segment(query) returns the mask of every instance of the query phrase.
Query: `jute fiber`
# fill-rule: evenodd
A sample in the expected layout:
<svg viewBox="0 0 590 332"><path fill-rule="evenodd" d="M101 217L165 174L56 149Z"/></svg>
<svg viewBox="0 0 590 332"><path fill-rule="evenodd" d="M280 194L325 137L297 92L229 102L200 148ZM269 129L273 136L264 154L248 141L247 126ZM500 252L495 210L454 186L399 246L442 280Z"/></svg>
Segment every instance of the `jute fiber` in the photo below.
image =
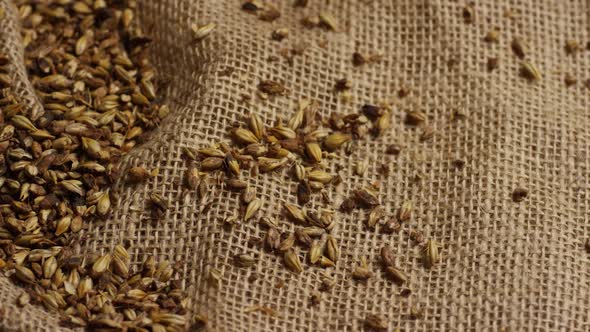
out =
<svg viewBox="0 0 590 332"><path fill-rule="evenodd" d="M87 224L79 251L90 254L111 251L116 243L126 242L136 265L148 254L177 262L184 286L190 294L192 313L207 314L209 331L363 331L365 316L376 312L388 318L390 332L399 327L403 331L455 330L460 331L590 331L590 256L584 249L584 241L590 234L590 136L589 89L582 83L590 78L590 50L567 56L564 46L567 40L590 41L590 3L585 0L484 0L475 2L475 23L465 23L461 12L467 1L419 0L311 1L306 8L294 8L291 1L272 1L283 15L271 24L241 10L241 0L146 0L140 2L136 17L154 41L151 54L160 74L168 83L164 93L173 112L148 142L137 148L123 160L123 169L137 165L161 170L158 176L143 184L130 186L122 181L112 190L119 194L112 218ZM261 215L280 219L282 231L296 229L283 215L283 202L295 202L296 184L285 169L281 174L243 175L264 202L257 218L228 229L221 220L240 211L239 195L214 186L205 210L194 193L184 193L180 184L188 165L181 155L182 147L201 147L228 140L228 127L255 111L269 127L289 118L303 97L319 102L322 117L357 112L363 104L394 100L393 126L383 137L357 139L355 152L329 161L331 172L341 174L345 182L328 190L334 208L357 187L378 181L380 198L389 215L394 215L405 200L413 200L415 208L411 219L393 236L365 229L366 211L337 214L338 224L333 232L343 251L336 267L327 270L338 282L331 291L322 293L320 304L310 305L311 292L319 289L322 269L305 264L300 276L288 272L280 257L264 250L255 241L267 233L256 221ZM0 276L0 329L8 331L59 331L57 317L36 306L17 307L14 301L23 291ZM17 13L8 0L2 0L1 49L22 63L17 66L18 89L33 107L38 107L23 68ZM398 266L409 274L410 297L400 297L401 287L382 276L378 250L387 243L394 249ZM544 79L534 84L519 76L520 61L510 49L510 40L521 36L531 47L526 58L540 69ZM413 230L441 243L441 262L430 270L423 267L421 249L407 235ZM331 13L339 22L339 32L303 28L300 19L322 11ZM147 222L146 197L151 192L159 193L171 202L164 218L157 223ZM435 132L432 140L421 142L421 129L404 124L405 110L423 110ZM265 78L285 83L291 94L262 100L256 96L256 85ZM365 283L352 281L351 272L364 256L376 275ZM216 22L217 29L202 42L195 42L189 26ZM354 52L384 54L378 63L354 68L351 59ZM351 101L345 102L332 88L342 77L352 81ZM259 260L252 268L241 268L232 264L234 255L248 252ZM309 47L289 64L279 53L304 42ZM206 272L215 267L224 273L220 289L208 286ZM288 26L291 35L280 43L270 39L272 30ZM512 201L511 192L517 187L527 188L529 196L519 204ZM492 28L501 31L499 44L484 42L483 37ZM363 178L354 174L355 163L368 159L368 171ZM398 156L385 154L386 145L396 143L404 147ZM274 309L277 317L247 310L255 305ZM486 65L489 57L499 58L499 68L489 73ZM571 73L579 82L568 89L564 83L565 73ZM420 319L410 319L411 305L424 309ZM460 108L468 117L454 122L450 115ZM377 170L386 162L392 171L384 177ZM396 97L402 86L411 92L405 99ZM318 196L308 207L325 207ZM465 167L457 169L455 160L465 160ZM503 15L511 9L512 19Z"/></svg>

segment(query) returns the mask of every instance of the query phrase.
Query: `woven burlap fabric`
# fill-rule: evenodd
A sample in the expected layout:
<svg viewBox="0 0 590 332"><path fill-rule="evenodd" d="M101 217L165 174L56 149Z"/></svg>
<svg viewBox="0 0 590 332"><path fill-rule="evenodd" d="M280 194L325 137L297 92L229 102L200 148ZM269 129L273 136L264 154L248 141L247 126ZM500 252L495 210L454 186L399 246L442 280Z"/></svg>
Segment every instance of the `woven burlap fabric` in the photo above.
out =
<svg viewBox="0 0 590 332"><path fill-rule="evenodd" d="M171 115L146 143L127 155L122 169L135 165L160 169L159 175L143 185L129 186L121 181L113 190L119 195L113 216L87 226L79 250L90 254L111 250L116 243L126 242L136 265L149 254L177 262L180 277L190 296L192 313L206 313L211 331L359 331L368 313L380 313L388 318L390 329L398 327L405 331L442 330L590 330L590 259L582 244L590 233L589 160L590 131L589 92L581 83L566 89L563 76L569 72L581 81L590 78L589 51L567 56L564 49L566 40L590 41L590 4L584 0L477 1L475 24L465 24L461 13L465 1L313 1L305 9L291 7L291 0L276 3L283 16L273 23L262 22L240 10L240 0L148 0L139 2L138 23L153 37L152 58L167 84L164 93L172 109ZM341 245L342 257L331 273L338 281L333 290L322 294L320 305L310 306L310 294L319 288L321 269L307 266L300 276L286 272L281 258L252 243L266 233L254 220L227 230L221 220L239 211L239 195L212 187L208 210L202 207L194 193L185 194L179 184L188 166L180 150L229 140L226 129L254 111L270 126L289 118L302 97L319 102L321 115L356 113L362 104L395 99L392 128L381 138L358 140L355 153L328 162L333 173L339 170L345 182L328 191L335 207L356 187L378 181L381 201L392 216L406 199L415 202L415 213L398 234L387 235L364 228L365 212L337 213L338 224L333 233ZM23 291L0 276L0 329L11 331L59 331L56 316L36 306L16 307L15 300ZM295 185L287 173L244 176L264 203L260 214L280 219L282 231L295 229L281 214L283 202L295 202ZM25 97L33 96L22 69L17 15L6 0L0 2L7 11L2 21L2 48L21 62L15 68L19 91ZM411 297L400 297L400 288L381 275L378 254L384 243L393 247L399 267L410 275ZM510 41L518 36L527 40L531 50L527 57L542 71L543 81L533 84L518 76L519 61L510 50ZM407 234L414 229L441 243L442 262L430 270L423 267L420 247L415 246ZM332 13L340 22L339 33L301 28L300 19L323 10ZM146 196L155 191L170 200L170 209L159 223L146 222L150 211L144 211ZM404 110L423 110L435 132L432 141L420 142L421 129L404 124ZM284 82L291 94L264 101L255 96L257 82L266 78ZM351 280L351 270L364 256L377 275L364 284ZM355 68L350 58L354 51L383 53L382 62ZM268 58L303 42L310 46L290 65L283 59L271 62ZM217 23L215 33L197 44L192 40L190 24ZM352 82L351 102L344 102L333 90L334 81L346 77ZM231 263L234 254L247 253L259 258L254 268L240 268ZM208 287L205 272L212 267L224 272L220 289ZM290 27L291 35L281 43L269 40L272 29ZM502 31L499 44L485 44L482 36L494 27ZM526 187L530 194L522 203L512 203L511 194L515 187ZM367 159L370 165L364 178L353 174L355 162ZM256 304L277 310L278 317L245 310ZM385 154L385 145L395 142L404 147L399 157ZM413 321L408 314L413 303L425 309L423 317ZM485 69L488 57L499 57L500 69L490 73ZM465 120L452 121L450 115L459 108L468 113ZM396 99L398 89L405 86L412 92L406 99ZM388 176L378 175L377 169L386 162L392 170ZM462 159L466 167L457 170L452 161ZM325 206L318 198L309 208ZM254 97L249 103L242 101L242 94ZM514 13L512 19L503 16L508 8Z"/></svg>

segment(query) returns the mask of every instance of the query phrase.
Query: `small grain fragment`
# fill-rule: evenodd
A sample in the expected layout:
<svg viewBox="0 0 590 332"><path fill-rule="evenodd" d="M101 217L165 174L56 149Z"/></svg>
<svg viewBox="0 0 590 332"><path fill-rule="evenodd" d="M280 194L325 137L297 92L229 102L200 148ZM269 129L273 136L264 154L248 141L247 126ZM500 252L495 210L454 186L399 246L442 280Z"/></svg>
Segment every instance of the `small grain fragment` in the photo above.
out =
<svg viewBox="0 0 590 332"><path fill-rule="evenodd" d="M310 15L312 16L307 16L302 19L301 22L304 27L308 28L312 28L316 27L320 25L320 19L318 15Z"/></svg>
<svg viewBox="0 0 590 332"><path fill-rule="evenodd" d="M400 222L404 222L410 219L412 213L413 207L413 202L409 200L403 203L402 206L399 211L398 215L398 219Z"/></svg>
<svg viewBox="0 0 590 332"><path fill-rule="evenodd" d="M523 39L518 37L517 37L512 40L511 44L511 48L514 54L521 59L524 59L526 55L527 51L527 46Z"/></svg>
<svg viewBox="0 0 590 332"><path fill-rule="evenodd" d="M406 123L410 124L411 125L418 125L426 121L426 115L421 111L414 110L416 111L411 111L406 114Z"/></svg>
<svg viewBox="0 0 590 332"><path fill-rule="evenodd" d="M412 240L417 244L422 244L424 240L424 236L422 232L420 231L411 230L409 235Z"/></svg>
<svg viewBox="0 0 590 332"><path fill-rule="evenodd" d="M366 222L366 226L370 229L374 229L379 221L384 217L385 211L383 207L382 206L378 206L374 208L373 208L369 214L369 215Z"/></svg>
<svg viewBox="0 0 590 332"><path fill-rule="evenodd" d="M283 96L288 94L288 91L286 87L281 83L276 81L270 80L264 80L259 83L258 88L260 91L269 95L281 95Z"/></svg>
<svg viewBox="0 0 590 332"><path fill-rule="evenodd" d="M465 160L457 159L453 161L452 164L455 169L460 170L464 168L466 164Z"/></svg>
<svg viewBox="0 0 590 332"><path fill-rule="evenodd" d="M386 245L381 248L381 249L380 253L382 262L383 262L384 266L394 266L395 261L395 257L392 250L390 246Z"/></svg>
<svg viewBox="0 0 590 332"><path fill-rule="evenodd" d="M372 277L373 277L373 273L369 268L364 258L362 260L361 258L361 263L353 270L352 275L353 278L359 280L367 280Z"/></svg>
<svg viewBox="0 0 590 332"><path fill-rule="evenodd" d="M345 91L351 89L352 85L352 84L348 79L344 78L342 79L337 80L334 86L334 90L337 92L340 92Z"/></svg>
<svg viewBox="0 0 590 332"><path fill-rule="evenodd" d="M283 233L281 237L283 239L282 240L279 246L279 251L284 252L291 249L295 243L295 239L296 239L295 235L292 233L287 234Z"/></svg>
<svg viewBox="0 0 590 332"><path fill-rule="evenodd" d="M328 29L333 31L337 31L338 29L338 24L336 20L333 15L330 14L325 12L322 12L319 14L320 24Z"/></svg>
<svg viewBox="0 0 590 332"><path fill-rule="evenodd" d="M235 256L234 257L234 261L237 266L242 267L250 267L256 264L256 259L250 255L246 254L239 254Z"/></svg>
<svg viewBox="0 0 590 332"><path fill-rule="evenodd" d="M302 205L303 205L307 203L311 200L311 193L312 189L309 183L309 182L304 180L299 183L297 187L297 193L298 203Z"/></svg>
<svg viewBox="0 0 590 332"><path fill-rule="evenodd" d="M387 330L388 328L388 324L387 319L383 316L379 314L368 314L365 319L365 324L370 328L376 330Z"/></svg>
<svg viewBox="0 0 590 332"><path fill-rule="evenodd" d="M264 7L261 1L259 0L248 0L243 3L241 8L245 11L251 12L255 12Z"/></svg>
<svg viewBox="0 0 590 332"><path fill-rule="evenodd" d="M219 288L221 284L223 275L221 271L217 269L213 268L210 268L208 272L208 278L207 280L209 284L210 285L215 288Z"/></svg>
<svg viewBox="0 0 590 332"><path fill-rule="evenodd" d="M360 176L364 176L367 170L368 166L369 165L368 160L364 159L357 162L355 169L355 171L356 175Z"/></svg>
<svg viewBox="0 0 590 332"><path fill-rule="evenodd" d="M435 133L433 127L429 126L424 126L423 130L420 137L420 141L424 142L429 140L433 138Z"/></svg>
<svg viewBox="0 0 590 332"><path fill-rule="evenodd" d="M17 303L20 307L24 307L26 305L30 302L30 295L26 292L25 292L17 299Z"/></svg>
<svg viewBox="0 0 590 332"><path fill-rule="evenodd" d="M525 189L520 187L513 190L512 197L513 202L522 202L528 195L528 191Z"/></svg>
<svg viewBox="0 0 590 332"><path fill-rule="evenodd" d="M215 23L208 23L208 24L201 26L195 25L197 24L192 24L191 27L193 31L195 40L201 40L208 36L211 32L215 29L216 25Z"/></svg>
<svg viewBox="0 0 590 332"><path fill-rule="evenodd" d="M391 144L386 147L386 153L392 155L398 155L401 153L402 147L397 144Z"/></svg>
<svg viewBox="0 0 590 332"><path fill-rule="evenodd" d="M316 291L312 291L312 293L310 297L310 301L311 305L315 306L319 304L321 300L321 293L320 293Z"/></svg>
<svg viewBox="0 0 590 332"><path fill-rule="evenodd" d="M582 47L578 41L574 40L567 40L565 46L565 50L568 55L573 55L582 50Z"/></svg>
<svg viewBox="0 0 590 332"><path fill-rule="evenodd" d="M498 30L494 29L494 30L489 31L484 38L484 41L490 43L498 43L499 41L500 33Z"/></svg>
<svg viewBox="0 0 590 332"><path fill-rule="evenodd" d="M398 232L401 228L401 224L394 218L390 218L384 225L382 228L382 231L387 234L390 234Z"/></svg>
<svg viewBox="0 0 590 332"><path fill-rule="evenodd" d="M279 10L273 6L268 6L268 7L261 11L260 11L258 16L259 20L263 21L270 22L274 21L281 17L281 14Z"/></svg>
<svg viewBox="0 0 590 332"><path fill-rule="evenodd" d="M367 54L358 52L354 52L352 58L352 62L354 66L358 67L367 64L374 63L379 61L383 58L382 54L377 53Z"/></svg>
<svg viewBox="0 0 590 332"><path fill-rule="evenodd" d="M137 167L133 167L128 170L128 182L134 184L141 183L148 179L151 176L149 171L142 167L136 166Z"/></svg>
<svg viewBox="0 0 590 332"><path fill-rule="evenodd" d="M308 4L309 0L295 0L294 3L294 7L306 7Z"/></svg>
<svg viewBox="0 0 590 332"><path fill-rule="evenodd" d="M281 41L287 37L288 37L289 33L289 29L287 28L280 28L275 30L274 30L271 35L271 38L276 41Z"/></svg>
<svg viewBox="0 0 590 332"><path fill-rule="evenodd" d="M566 86L566 87L570 87L576 85L578 81L574 76L568 73L567 73L564 78L564 82Z"/></svg>
<svg viewBox="0 0 590 332"><path fill-rule="evenodd" d="M355 191L353 195L354 199L358 205L364 208L372 208L380 204L379 200L377 196L377 192L371 188L367 187L363 187L362 189Z"/></svg>
<svg viewBox="0 0 590 332"><path fill-rule="evenodd" d="M523 61L521 65L521 75L531 81L539 81L543 78L540 72L535 65L527 61Z"/></svg>
<svg viewBox="0 0 590 332"><path fill-rule="evenodd" d="M298 242L304 247L310 247L313 242L313 240L310 235L309 235L306 233L300 228L295 230L295 236Z"/></svg>
<svg viewBox="0 0 590 332"><path fill-rule="evenodd" d="M463 19L466 24L470 24L474 23L475 19L475 9L473 4L469 4L469 5L463 7L462 11L462 15Z"/></svg>
<svg viewBox="0 0 590 332"><path fill-rule="evenodd" d="M499 68L499 59L496 57L491 57L489 58L488 59L486 65L487 70L490 72L491 72Z"/></svg>
<svg viewBox="0 0 590 332"><path fill-rule="evenodd" d="M423 309L417 305L416 304L412 304L410 308L410 318L414 320L417 319L421 318L423 315Z"/></svg>

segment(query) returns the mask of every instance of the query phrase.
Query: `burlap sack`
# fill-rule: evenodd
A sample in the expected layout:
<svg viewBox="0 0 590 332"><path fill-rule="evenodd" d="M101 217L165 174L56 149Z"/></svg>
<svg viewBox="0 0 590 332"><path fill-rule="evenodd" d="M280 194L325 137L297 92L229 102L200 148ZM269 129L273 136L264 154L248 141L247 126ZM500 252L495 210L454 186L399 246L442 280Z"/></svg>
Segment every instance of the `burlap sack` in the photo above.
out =
<svg viewBox="0 0 590 332"><path fill-rule="evenodd" d="M153 59L163 78L171 80L165 92L173 112L150 141L124 158L124 168L135 165L161 169L158 177L141 186L116 185L118 204L111 219L89 225L80 252L94 253L109 250L118 242L127 241L136 264L148 254L178 262L181 277L192 301L191 312L207 314L211 331L360 331L368 313L380 313L388 318L390 330L541 330L590 331L590 258L582 246L590 231L589 165L590 119L588 112L589 90L581 83L590 77L589 50L568 57L564 49L566 40L589 41L590 4L584 0L486 0L475 3L476 22L466 25L461 14L466 1L421 0L379 1L311 1L307 8L292 8L292 1L275 2L283 16L270 24L240 10L240 0L149 0L139 2L138 21L154 39ZM210 208L204 212L193 192L184 196L178 183L188 165L181 157L181 147L199 147L228 139L227 128L250 112L257 112L269 126L289 118L301 97L319 101L321 115L356 112L362 104L395 99L400 88L407 87L411 96L396 102L392 128L382 138L358 140L356 152L329 163L333 172L340 168L345 183L328 191L335 206L358 185L379 181L381 199L390 215L407 199L415 201L415 214L398 234L386 235L364 228L364 212L338 213L339 224L333 233L341 245L342 258L330 273L339 281L332 291L323 293L319 306L310 306L310 294L319 288L321 269L307 266L300 276L287 272L280 258L252 243L266 233L254 220L227 230L220 222L239 208L239 195L213 188ZM8 331L58 331L57 317L36 306L16 307L15 300L22 291L0 276L0 329ZM264 203L260 214L280 219L283 231L295 229L281 214L282 203L295 201L295 184L285 173L246 177ZM410 275L411 297L400 297L400 287L381 276L378 250L384 243L393 246L399 266ZM7 0L2 0L2 49L21 59L17 14ZM543 73L543 81L533 84L518 76L520 60L510 51L510 40L519 35L531 46L527 56ZM420 250L407 235L413 229L442 243L442 262L430 271L422 266ZM156 225L145 221L144 203L149 192L158 192L172 202L164 220ZM404 125L404 110L422 109L435 131L432 141L420 142L420 130ZM339 32L302 28L300 19L323 10L333 14L340 22ZM255 96L257 82L265 78L285 82L291 95L263 101ZM350 272L363 256L377 275L366 283L353 282ZM350 59L354 51L383 53L380 63L355 68ZM310 47L290 65L283 59L271 62L268 58L304 42ZM193 42L190 24L217 23L216 32L200 43ZM335 81L347 77L352 81L351 101L347 103L332 91ZM245 269L232 265L233 255L246 252L259 258L255 267ZM220 289L208 287L205 273L211 267L224 272ZM291 35L281 43L269 40L272 29L290 27ZM354 176L354 163L365 158L371 162L366 177ZM513 188L526 187L530 194L521 204L510 200ZM494 27L502 31L499 44L484 43L483 36ZM399 157L385 154L385 146L395 141L404 147ZM22 70L18 87L24 96L33 96ZM275 309L277 317L247 310L254 305ZM489 73L485 67L489 56L500 59L499 69ZM413 303L424 309L423 318L412 320L409 314ZM567 72L575 76L580 83L567 89L563 80ZM451 114L461 108L468 114L464 121L451 121ZM389 177L379 176L377 170L385 162L392 168ZM453 160L465 160L464 169L456 169ZM254 97L250 103L242 102L242 94ZM504 17L507 10L513 11L513 18Z"/></svg>

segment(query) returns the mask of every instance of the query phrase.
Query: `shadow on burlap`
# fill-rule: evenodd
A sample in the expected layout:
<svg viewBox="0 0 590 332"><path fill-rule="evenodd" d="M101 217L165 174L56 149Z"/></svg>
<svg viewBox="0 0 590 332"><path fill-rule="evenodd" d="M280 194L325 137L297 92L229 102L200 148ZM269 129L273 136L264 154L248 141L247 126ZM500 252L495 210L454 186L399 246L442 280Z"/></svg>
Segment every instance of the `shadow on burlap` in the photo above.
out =
<svg viewBox="0 0 590 332"><path fill-rule="evenodd" d="M89 253L110 251L116 243L126 242L136 265L148 254L178 262L179 274L192 300L191 311L208 315L210 331L355 331L363 329L363 319L370 313L380 313L388 318L390 329L415 330L590 330L590 258L582 246L590 232L589 161L590 130L589 93L581 81L590 78L589 51L568 57L563 49L567 39L590 41L590 5L585 1L477 1L475 24L464 24L461 14L464 1L310 1L308 8L292 8L291 1L278 3L283 17L270 24L240 10L240 0L199 1L140 1L138 20L153 39L153 60L168 83L165 93L173 112L148 143L131 152L123 161L123 169L134 165L160 169L159 175L145 184L130 187L122 183L116 184L117 204L111 219L87 225L79 251ZM239 195L212 188L210 209L203 212L194 193L184 194L179 184L188 166L181 156L182 147L200 147L228 139L227 128L254 111L270 126L289 118L303 97L319 102L321 115L354 113L364 104L393 99L401 87L409 88L411 95L396 102L392 128L382 138L357 140L357 152L329 162L332 172L340 171L345 183L328 191L335 206L357 186L379 181L381 201L392 216L406 199L414 201L415 213L398 234L387 235L364 228L365 213L337 214L338 224L333 234L341 245L341 259L331 273L338 281L333 290L322 294L320 305L310 306L310 294L319 288L322 269L306 265L300 276L287 272L280 258L252 244L266 233L254 220L227 230L221 221L239 210ZM0 330L58 331L57 317L35 306L17 307L15 301L22 291L0 276ZM265 203L258 215L278 218L284 231L295 229L281 214L283 202L295 202L296 184L284 173L244 177ZM379 249L387 243L394 249L399 267L410 275L411 297L399 296L400 288L380 274ZM531 49L529 59L544 73L542 82L533 85L518 76L519 61L510 51L509 42L517 35L527 40ZM442 262L430 270L423 267L420 250L407 235L413 229L441 243ZM9 9L2 21L2 46L22 62L15 12ZM302 29L299 20L322 9L333 14L340 22L340 32ZM420 142L420 130L404 125L404 110L422 109L436 133L431 141ZM145 200L149 192L158 192L172 203L160 223L146 222ZM254 96L257 83L265 78L285 82L291 95L263 101ZM290 65L283 59L270 63L267 58L305 41L310 47ZM353 282L350 273L363 256L377 275L366 283ZM350 58L354 51L384 53L381 63L354 68ZM189 25L216 22L214 34L198 44L193 42ZM346 77L352 81L351 102L345 102L333 92L334 81ZM247 253L258 258L256 266L246 269L232 265L234 254ZM212 267L223 271L223 282L219 289L208 287L206 271ZM291 35L281 43L269 40L272 29L290 27ZM511 191L518 186L527 188L530 194L522 203L511 202ZM502 32L499 45L484 43L483 36L494 27ZM279 317L246 312L246 308L259 305L275 309ZM368 158L370 167L364 178L354 175L354 164ZM19 90L25 96L33 96L20 64ZM404 147L399 157L385 154L386 145L395 142ZM490 73L485 69L488 57L499 57L500 69ZM410 306L417 304L425 310L422 319L410 319ZM572 73L581 83L568 89L563 82L565 73ZM461 107L468 115L463 121L451 121L450 114ZM392 170L386 178L376 171L385 162ZM467 162L462 170L452 166L457 158ZM502 16L507 9L514 11L513 20ZM254 97L249 104L242 101L243 94ZM323 206L319 199L310 208Z"/></svg>

